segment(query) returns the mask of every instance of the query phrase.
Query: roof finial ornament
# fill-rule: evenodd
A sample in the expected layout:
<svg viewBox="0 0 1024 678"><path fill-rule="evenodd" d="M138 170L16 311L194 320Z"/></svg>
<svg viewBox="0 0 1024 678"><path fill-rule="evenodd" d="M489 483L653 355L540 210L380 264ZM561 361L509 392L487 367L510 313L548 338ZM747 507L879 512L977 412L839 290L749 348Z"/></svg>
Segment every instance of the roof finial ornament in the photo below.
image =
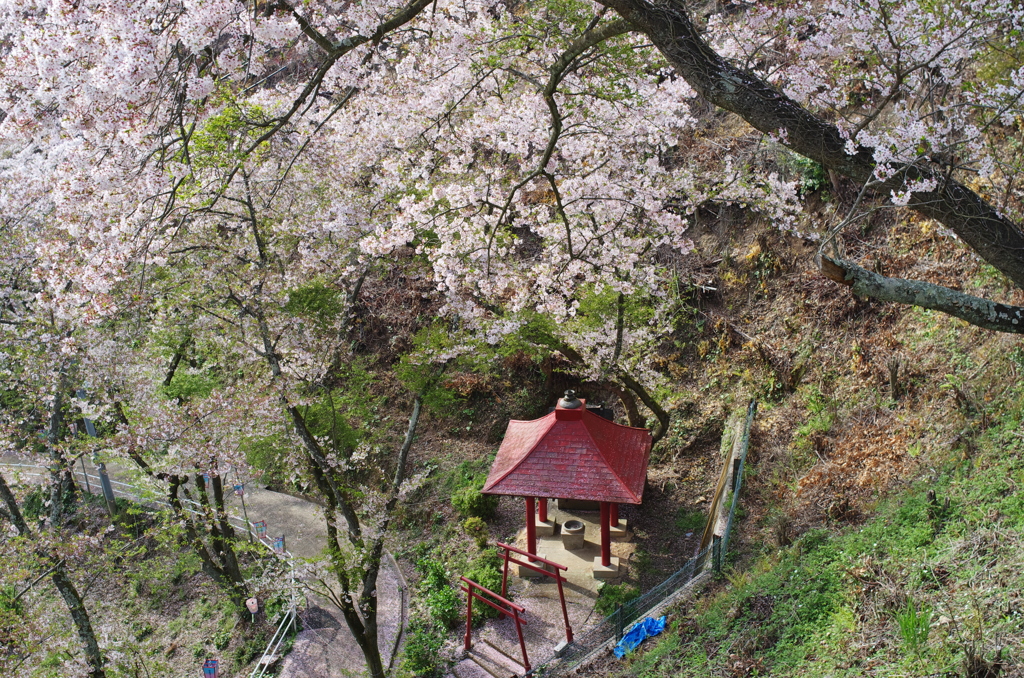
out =
<svg viewBox="0 0 1024 678"><path fill-rule="evenodd" d="M564 392L564 397L560 399L558 405L564 409L576 409L582 407L582 402L576 398L576 391L569 389Z"/></svg>

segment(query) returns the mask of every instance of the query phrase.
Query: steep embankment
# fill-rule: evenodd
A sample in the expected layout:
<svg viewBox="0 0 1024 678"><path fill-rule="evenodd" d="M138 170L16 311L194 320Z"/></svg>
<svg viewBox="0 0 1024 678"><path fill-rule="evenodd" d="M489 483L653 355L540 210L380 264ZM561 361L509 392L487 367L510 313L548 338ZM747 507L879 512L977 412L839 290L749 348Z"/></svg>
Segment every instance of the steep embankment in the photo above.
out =
<svg viewBox="0 0 1024 678"><path fill-rule="evenodd" d="M696 403L677 409L677 430L692 427L726 403L751 394L762 400L749 461L738 551L723 577L701 595L670 612L671 630L623 663L610 660L589 669L592 676L966 676L970 678L1020 675L1024 640L1024 462L1022 448L1024 346L1018 337L989 333L934 313L866 302L820 279L807 255L807 243L766 231L706 240L704 256L713 262L711 249L724 253L713 274L720 293L699 310L708 321L702 337L694 337L695 354L677 363L677 403ZM846 245L860 256L870 253L887 273L954 283L975 293L1019 297L951 240L939 236L930 223L900 222L890 213L879 223L887 228L848 237Z"/></svg>
<svg viewBox="0 0 1024 678"><path fill-rule="evenodd" d="M790 545L749 544L756 554L743 565L728 571L719 585L675 612L670 633L623 666L607 667L607 675L667 676L752 675L855 676L959 675L972 677L1019 674L1020 647L1024 646L1024 603L1019 599L1024 580L1024 463L1021 459L1020 411L1009 415L983 435L974 454L952 454L940 466L880 503L869 520L851 525L827 524L808 531Z"/></svg>

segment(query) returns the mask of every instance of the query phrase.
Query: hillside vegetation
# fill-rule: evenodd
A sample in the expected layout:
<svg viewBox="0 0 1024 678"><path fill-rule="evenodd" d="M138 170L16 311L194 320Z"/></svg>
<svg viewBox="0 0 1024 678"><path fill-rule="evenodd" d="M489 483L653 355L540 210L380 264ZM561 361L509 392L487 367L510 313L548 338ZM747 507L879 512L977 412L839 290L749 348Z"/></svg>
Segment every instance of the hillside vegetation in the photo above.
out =
<svg viewBox="0 0 1024 678"><path fill-rule="evenodd" d="M976 678L1019 673L1019 469L1024 313L1024 4L1005 0L767 0L761 3L666 0L193 0L144 2L0 0L0 423L0 454L49 469L42 493L0 472L1 672L52 661L71 678L142 678L129 656L153 656L154 678L178 670L123 624L107 632L125 581L93 588L93 563L115 568L119 557L99 551L111 522L82 527L74 469L88 457L143 477L169 511L151 517L153 530L170 537L159 557L198 559L197 590L215 587L230 603L207 602L219 641L191 640L192 664L216 649L245 666L266 635L243 604L282 592L227 518L234 483L259 483L308 501L326 527L319 561L303 564L372 677L443 675L454 652L459 574L493 586L501 563L491 543L515 538L523 519L521 500L480 495L508 420L540 417L567 388L610 409L617 422L650 429L654 445L643 505L622 508L635 539L621 548L624 580L599 598L600 612L656 585L693 554L720 466L719 439L731 411L758 400L739 525L725 576L673 614L673 630L627 663L593 667L603 673L750 675L959 675ZM392 554L412 587L403 659L391 663L378 610ZM63 646L55 660L35 610L57 610ZM132 562L170 587L181 571ZM162 593L175 626L193 624Z"/></svg>
<svg viewBox="0 0 1024 678"><path fill-rule="evenodd" d="M1020 675L1024 637L1024 464L1022 450L1024 345L1017 338L990 334L929 312L879 307L850 295L820 293L797 242L747 233L748 241L718 266L723 295L708 311L710 335L695 342L695 355L676 366L687 398L677 412L676 430L698 427L702 412L717 411L749 394L761 398L741 504L746 513L723 576L670 613L670 631L623 662L599 662L587 675L618 676L965 676L969 678ZM926 269L939 267L922 245L943 249L947 268L979 288L1000 284L979 265L910 220L850 244L879 251L882 265ZM670 440L660 449L664 459L687 455ZM749 279L760 276L761 290L749 292Z"/></svg>

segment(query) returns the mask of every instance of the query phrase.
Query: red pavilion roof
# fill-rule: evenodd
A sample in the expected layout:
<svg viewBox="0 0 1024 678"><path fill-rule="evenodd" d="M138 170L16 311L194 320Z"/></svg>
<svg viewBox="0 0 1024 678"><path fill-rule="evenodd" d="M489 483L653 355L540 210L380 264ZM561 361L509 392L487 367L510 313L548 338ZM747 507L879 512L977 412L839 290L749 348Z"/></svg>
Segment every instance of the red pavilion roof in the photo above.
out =
<svg viewBox="0 0 1024 678"><path fill-rule="evenodd" d="M482 492L486 494L560 498L634 504L641 503L652 444L649 430L615 424L587 410L581 400L582 407L568 410L560 405L545 417L531 421L511 420Z"/></svg>

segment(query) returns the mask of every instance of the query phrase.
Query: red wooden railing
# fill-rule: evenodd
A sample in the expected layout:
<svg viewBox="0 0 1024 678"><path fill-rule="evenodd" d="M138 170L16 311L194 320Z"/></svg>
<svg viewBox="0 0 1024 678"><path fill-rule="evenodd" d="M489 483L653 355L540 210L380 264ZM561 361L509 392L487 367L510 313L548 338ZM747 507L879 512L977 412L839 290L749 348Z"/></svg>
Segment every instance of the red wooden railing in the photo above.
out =
<svg viewBox="0 0 1024 678"><path fill-rule="evenodd" d="M495 544L504 551L504 564L502 584L502 595L507 595L507 581L509 564L513 563L552 578L557 582L566 633L567 642L573 642L573 633L568 619L563 586L564 578L560 572L568 570L567 566L559 564L553 561L540 557L504 543L498 542ZM530 560L543 563L554 568L554 572L528 562L517 560L511 556L512 552L526 557Z"/></svg>
<svg viewBox="0 0 1024 678"><path fill-rule="evenodd" d="M526 672L530 671L531 667L529 662L521 625L527 622L519 616L525 612L525 608L514 603L461 575L460 579L465 585L460 589L467 594L467 613L466 630L464 640L464 648L468 651L471 647L472 605L474 598L488 605L502 614L510 616L514 619L523 657L523 664ZM492 601L482 596L478 591L482 592L494 598L498 603ZM508 609L503 608L497 603L506 605Z"/></svg>

